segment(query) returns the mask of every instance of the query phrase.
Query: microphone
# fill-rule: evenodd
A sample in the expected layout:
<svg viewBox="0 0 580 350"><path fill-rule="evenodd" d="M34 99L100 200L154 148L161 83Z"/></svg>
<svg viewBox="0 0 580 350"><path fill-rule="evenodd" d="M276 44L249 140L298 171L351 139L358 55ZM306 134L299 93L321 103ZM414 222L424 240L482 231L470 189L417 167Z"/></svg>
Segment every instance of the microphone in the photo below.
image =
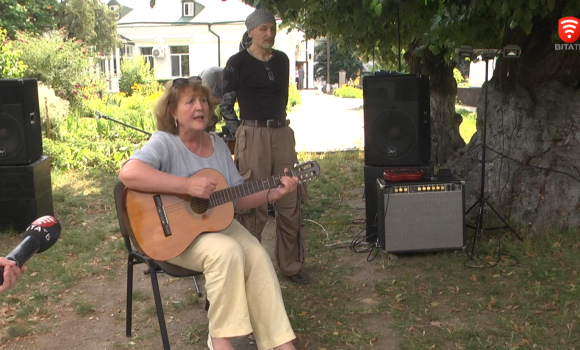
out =
<svg viewBox="0 0 580 350"><path fill-rule="evenodd" d="M59 222L53 217L48 215L37 219L28 227L24 233L24 237L20 244L9 253L5 258L9 260L15 261L17 266L22 267L35 253L41 253L54 245L60 236L61 226ZM4 282L3 277L4 267L0 265L0 286Z"/></svg>

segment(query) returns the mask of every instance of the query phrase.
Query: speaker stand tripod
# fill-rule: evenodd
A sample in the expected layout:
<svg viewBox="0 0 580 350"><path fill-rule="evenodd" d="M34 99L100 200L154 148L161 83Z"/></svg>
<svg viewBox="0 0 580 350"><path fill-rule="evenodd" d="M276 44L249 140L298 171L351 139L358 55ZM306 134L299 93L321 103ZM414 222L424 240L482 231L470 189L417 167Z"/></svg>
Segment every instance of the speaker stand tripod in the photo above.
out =
<svg viewBox="0 0 580 350"><path fill-rule="evenodd" d="M471 249L471 256L468 252L469 259L474 259L474 255L476 243L479 233L483 233L487 231L499 230L505 228L509 229L521 242L522 238L514 231L500 214L488 201L485 197L486 162L486 140L488 93L488 66L489 60L494 58L496 54L482 53L482 57L485 64L484 106L483 115L482 146L480 195L476 202L467 210L465 214L466 215L478 205L478 215L476 225L477 226L467 225L466 226L475 230L474 234L473 243ZM486 204L500 220L503 224L499 226L484 228L484 209ZM498 260L500 253L498 247Z"/></svg>

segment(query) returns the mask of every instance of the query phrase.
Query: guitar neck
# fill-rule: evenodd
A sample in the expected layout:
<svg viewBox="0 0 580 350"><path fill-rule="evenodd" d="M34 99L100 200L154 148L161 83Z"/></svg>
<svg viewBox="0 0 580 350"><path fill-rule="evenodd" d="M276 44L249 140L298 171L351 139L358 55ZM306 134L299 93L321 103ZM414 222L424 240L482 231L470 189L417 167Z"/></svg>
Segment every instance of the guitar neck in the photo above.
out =
<svg viewBox="0 0 580 350"><path fill-rule="evenodd" d="M230 187L214 192L210 197L210 207L215 207L258 192L268 189L274 188L280 186L280 178L283 176L292 176L292 172L288 172L280 175L275 175L267 179L258 180L245 183L234 187Z"/></svg>

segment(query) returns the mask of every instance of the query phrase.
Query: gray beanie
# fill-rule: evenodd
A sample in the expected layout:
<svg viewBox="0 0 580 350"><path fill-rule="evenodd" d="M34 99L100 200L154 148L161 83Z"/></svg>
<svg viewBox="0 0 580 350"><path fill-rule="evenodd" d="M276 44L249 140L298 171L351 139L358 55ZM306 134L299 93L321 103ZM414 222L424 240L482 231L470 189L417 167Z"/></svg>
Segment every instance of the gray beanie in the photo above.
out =
<svg viewBox="0 0 580 350"><path fill-rule="evenodd" d="M257 9L248 16L245 22L246 27L248 32L249 32L256 27L262 24L267 23L276 23L274 15L269 11L265 9Z"/></svg>

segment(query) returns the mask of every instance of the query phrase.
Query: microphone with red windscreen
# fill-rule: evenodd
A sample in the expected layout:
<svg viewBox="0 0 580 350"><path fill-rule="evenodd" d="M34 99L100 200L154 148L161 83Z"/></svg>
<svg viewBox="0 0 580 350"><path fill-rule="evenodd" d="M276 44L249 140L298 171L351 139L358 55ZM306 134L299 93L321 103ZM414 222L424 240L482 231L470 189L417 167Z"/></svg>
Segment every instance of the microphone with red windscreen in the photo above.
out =
<svg viewBox="0 0 580 350"><path fill-rule="evenodd" d="M59 222L52 216L44 216L37 219L28 227L24 233L24 237L20 244L9 253L5 258L9 260L15 261L17 266L22 267L34 254L41 253L54 245L60 236L61 226ZM3 277L4 267L0 265L0 285L3 285Z"/></svg>

